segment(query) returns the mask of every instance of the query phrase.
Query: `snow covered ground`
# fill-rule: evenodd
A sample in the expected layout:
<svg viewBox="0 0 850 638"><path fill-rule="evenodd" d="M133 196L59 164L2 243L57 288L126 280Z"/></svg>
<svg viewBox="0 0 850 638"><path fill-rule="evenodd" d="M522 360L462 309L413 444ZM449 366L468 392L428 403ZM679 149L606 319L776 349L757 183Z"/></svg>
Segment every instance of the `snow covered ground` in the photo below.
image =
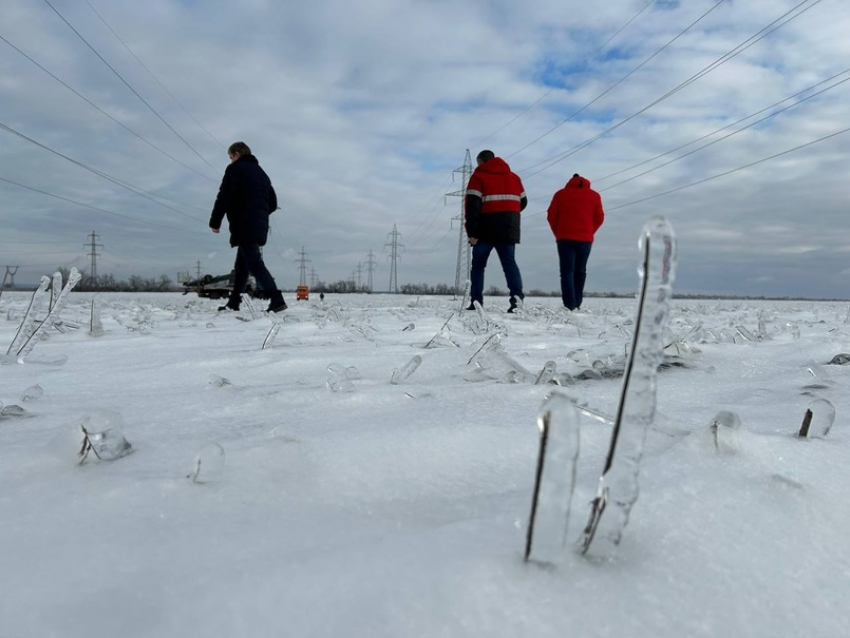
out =
<svg viewBox="0 0 850 638"><path fill-rule="evenodd" d="M214 312L218 303L177 294L101 294L103 336L87 334L92 295L73 292L62 318L82 326L38 343L27 365L0 365L0 403L24 407L28 416L0 418L0 637L177 636L493 637L634 636L845 636L850 626L850 432L850 365L827 365L836 354L850 352L848 303L675 301L670 325L676 365L658 373L658 418L647 436L639 499L615 559L586 559L568 547L559 566L545 567L522 562L539 439L536 417L545 397L559 386L504 382L504 370L467 364L490 333L502 328L505 351L533 375L550 359L576 382L566 389L599 412L614 413L622 381L617 376L633 323L635 300L587 300L584 313L567 317L554 299L528 299L522 316L504 314L506 298L485 298L490 326L449 299L375 295L329 297L291 304L278 335L262 350L271 322L263 316L248 322ZM585 416L569 542L575 541L586 520L607 449L611 426ZM80 422L101 410L117 412L134 452L117 460L78 464ZM835 425L826 439L796 439L807 406L821 398L835 405ZM0 299L0 355L12 340L30 295L5 291ZM734 411L742 422L732 448L716 446L708 426L720 410ZM349 369L353 391L332 391L333 364ZM397 385L389 379L416 354L423 359L417 371ZM202 469L211 469L208 483L188 479L203 448ZM225 452L223 471L215 475L214 444ZM44 396L24 402L21 395L37 384Z"/></svg>

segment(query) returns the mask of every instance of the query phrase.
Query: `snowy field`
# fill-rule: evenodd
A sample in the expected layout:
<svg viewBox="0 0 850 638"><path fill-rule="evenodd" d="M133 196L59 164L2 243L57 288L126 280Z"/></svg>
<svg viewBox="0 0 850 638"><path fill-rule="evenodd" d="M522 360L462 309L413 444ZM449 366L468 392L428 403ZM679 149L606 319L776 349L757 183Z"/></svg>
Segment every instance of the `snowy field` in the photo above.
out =
<svg viewBox="0 0 850 638"><path fill-rule="evenodd" d="M0 425L0 638L73 637L373 637L754 636L845 637L850 627L850 392L850 365L829 365L834 356L850 351L848 303L675 301L670 324L670 364L658 377L658 416L646 439L639 498L616 556L611 560L587 559L568 547L555 568L523 563L539 439L537 415L548 392L567 392L597 412L614 413L635 312L635 300L587 300L584 312L570 316L558 311L556 299L528 299L522 316L505 314L506 298L485 298L489 325L448 298L351 295L291 304L279 332L263 350L271 320L216 314L217 303L179 294L101 294L102 336L88 334L92 295L73 292L61 318L69 329L38 343L27 364L0 365L0 401L8 408ZM583 416L578 477L569 537L572 544L585 524L608 446L611 425ZM79 466L80 423L97 424L105 409L119 415L133 452L112 462L89 457ZM529 373L531 381L508 383L500 366L468 364L488 336L499 329L506 353ZM0 299L0 355L12 341L30 294L5 291ZM818 423L824 418L825 399L835 407L835 424L826 439L794 437L811 402ZM708 426L721 410L735 412L742 422L737 435L716 443ZM548 360L555 361L562 386L532 382ZM416 354L421 367L398 384L390 380Z"/></svg>

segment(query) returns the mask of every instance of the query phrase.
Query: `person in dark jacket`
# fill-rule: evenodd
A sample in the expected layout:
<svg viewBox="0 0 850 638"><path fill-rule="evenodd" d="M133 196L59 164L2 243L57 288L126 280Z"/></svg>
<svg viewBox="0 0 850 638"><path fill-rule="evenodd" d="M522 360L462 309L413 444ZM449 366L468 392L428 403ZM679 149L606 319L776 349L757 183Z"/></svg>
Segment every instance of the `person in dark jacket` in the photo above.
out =
<svg viewBox="0 0 850 638"><path fill-rule="evenodd" d="M507 312L513 312L524 297L521 275L515 260L515 245L520 243L520 213L527 205L527 198L520 178L510 170L508 164L489 150L482 150L477 157L477 167L470 177L467 187L465 201L465 228L472 251L470 305L468 309L474 309L474 301L483 304L484 274L489 256L494 248L502 265L510 295L510 306Z"/></svg>
<svg viewBox="0 0 850 638"><path fill-rule="evenodd" d="M271 297L267 312L278 312L286 309L287 305L272 276L264 264L260 248L266 244L269 227L269 215L278 208L277 197L270 180L245 142L235 142L228 149L230 164L225 171L212 212L209 225L213 233L219 233L223 219L226 215L229 225L231 247L235 247L237 251L235 262L235 278L233 290L227 303L218 310L239 310L242 293L246 290L249 274L254 276L259 287Z"/></svg>
<svg viewBox="0 0 850 638"><path fill-rule="evenodd" d="M559 257L562 300L565 307L570 310L575 310L581 306L586 278L586 268L595 234L604 222L604 213L600 194L592 189L590 181L575 173L563 189L556 192L548 209L548 222L556 240Z"/></svg>

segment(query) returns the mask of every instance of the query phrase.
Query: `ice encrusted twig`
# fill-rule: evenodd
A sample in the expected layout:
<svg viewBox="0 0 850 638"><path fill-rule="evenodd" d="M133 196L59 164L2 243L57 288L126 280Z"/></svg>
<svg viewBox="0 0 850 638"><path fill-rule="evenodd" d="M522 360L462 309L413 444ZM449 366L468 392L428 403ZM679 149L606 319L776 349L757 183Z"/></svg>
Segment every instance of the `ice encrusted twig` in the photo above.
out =
<svg viewBox="0 0 850 638"><path fill-rule="evenodd" d="M644 227L639 241L644 254L639 271L642 281L631 353L627 362L620 400L616 415L609 448L596 497L593 501L590 517L580 540L580 552L587 553L595 539L601 539L611 546L618 545L628 521L630 512L639 495L638 478L647 427L653 422L656 408L656 378L658 366L663 357L664 335L668 320L676 262L676 244L674 232L668 221L662 217L653 217ZM610 504L612 510L606 518L602 516Z"/></svg>
<svg viewBox="0 0 850 638"><path fill-rule="evenodd" d="M67 281L58 293L53 292L52 295L51 307L47 315L44 319L31 333L21 345L16 354L17 361L22 364L26 358L35 346L40 333L53 325L58 320L59 314L67 301L68 294L80 281L81 275L76 268L72 268ZM53 284L56 285L58 281L61 285L61 278L54 277Z"/></svg>
<svg viewBox="0 0 850 638"><path fill-rule="evenodd" d="M531 511L529 520L524 557L526 561L554 563L561 557L565 546L570 508L576 477L576 463L579 452L579 419L573 402L566 396L554 394L543 404L537 420L540 431L540 443Z"/></svg>

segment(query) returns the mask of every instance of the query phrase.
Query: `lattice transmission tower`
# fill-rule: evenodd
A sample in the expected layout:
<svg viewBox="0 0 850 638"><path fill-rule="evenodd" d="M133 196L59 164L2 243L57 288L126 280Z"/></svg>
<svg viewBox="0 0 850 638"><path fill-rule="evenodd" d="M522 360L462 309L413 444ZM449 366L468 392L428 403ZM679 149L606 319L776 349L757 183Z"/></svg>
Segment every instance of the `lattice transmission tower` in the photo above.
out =
<svg viewBox="0 0 850 638"><path fill-rule="evenodd" d="M300 254L299 252L300 258L295 262L300 264L299 267L300 274L299 281L299 285L303 286L307 286L307 265L311 260L306 258L307 253L304 250L303 245Z"/></svg>
<svg viewBox="0 0 850 638"><path fill-rule="evenodd" d="M93 289L97 286L97 258L99 255L97 252L97 248L105 248L102 244L97 243L98 236L94 230L88 237L91 241L83 246L91 249L90 250L89 255L91 259L91 267L89 281L89 287Z"/></svg>
<svg viewBox="0 0 850 638"><path fill-rule="evenodd" d="M376 265L375 256L370 248L366 265L368 276L367 284L368 288L368 292L373 292L373 273Z"/></svg>
<svg viewBox="0 0 850 638"><path fill-rule="evenodd" d="M397 263L400 258L399 249L404 247L399 243L399 239L402 235L397 231L397 227L394 223L393 231L387 235L392 239L384 245L391 247L391 253L388 257L391 261L389 284L389 292L398 294L397 269Z"/></svg>
<svg viewBox="0 0 850 638"><path fill-rule="evenodd" d="M464 208L468 182L473 170L471 156L467 148L463 165L453 171L453 180L455 174L461 174L461 189L445 195L461 197L461 211L459 215L451 219L458 222L459 228L455 282L454 289L456 294L461 293L470 275L471 259L471 252L465 230L464 217Z"/></svg>

